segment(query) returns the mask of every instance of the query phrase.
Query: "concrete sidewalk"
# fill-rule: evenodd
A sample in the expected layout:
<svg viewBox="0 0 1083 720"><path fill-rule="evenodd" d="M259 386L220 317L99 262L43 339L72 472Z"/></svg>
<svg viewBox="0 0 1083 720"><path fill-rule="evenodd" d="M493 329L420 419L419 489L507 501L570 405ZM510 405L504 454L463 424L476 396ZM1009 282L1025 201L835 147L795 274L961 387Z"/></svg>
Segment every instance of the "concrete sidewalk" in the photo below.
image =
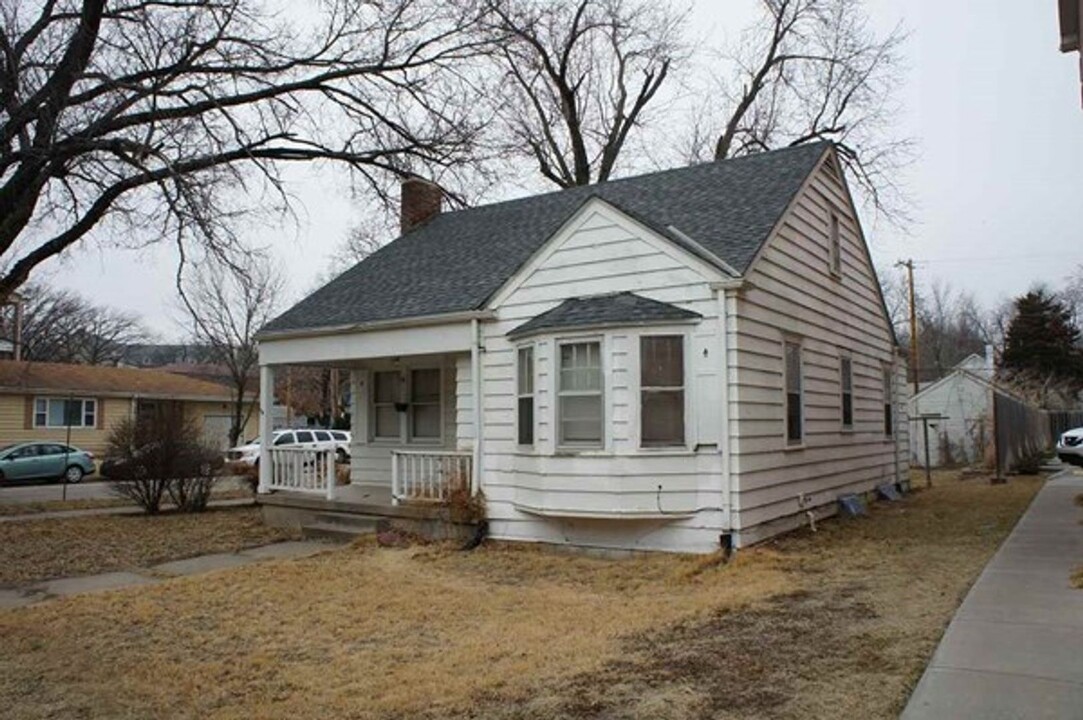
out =
<svg viewBox="0 0 1083 720"><path fill-rule="evenodd" d="M905 720L972 718L985 720L1047 718L1083 720L1083 590L1070 588L1069 579L1071 572L1083 565L1083 509L1075 504L1075 497L1083 492L1083 477L1068 470L1049 479L994 557L990 561L956 613L901 717Z"/></svg>
<svg viewBox="0 0 1083 720"><path fill-rule="evenodd" d="M95 575L53 579L18 588L0 589L0 610L24 606L53 598L162 582L171 578L198 574L241 566L269 560L306 557L334 548L334 544L323 541L286 541L241 550L235 553L220 553L193 557L129 571L108 572Z"/></svg>
<svg viewBox="0 0 1083 720"><path fill-rule="evenodd" d="M49 519L59 519L88 516L109 515L137 515L144 514L144 510L140 507L133 505L120 505L108 507L47 511L12 515L0 515L0 523L9 522L18 522ZM236 507L256 504L254 498L234 498L236 499L210 500L208 504L208 508ZM163 511L172 509L173 506L163 504Z"/></svg>

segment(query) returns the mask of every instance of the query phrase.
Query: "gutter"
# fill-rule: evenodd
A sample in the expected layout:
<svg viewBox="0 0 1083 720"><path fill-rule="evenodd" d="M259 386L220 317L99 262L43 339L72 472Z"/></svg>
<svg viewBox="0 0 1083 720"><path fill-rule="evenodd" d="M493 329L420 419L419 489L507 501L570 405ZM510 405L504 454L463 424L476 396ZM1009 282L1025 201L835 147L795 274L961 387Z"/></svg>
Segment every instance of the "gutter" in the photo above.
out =
<svg viewBox="0 0 1083 720"><path fill-rule="evenodd" d="M271 342L296 338L315 337L389 329L420 327L458 322L495 319L495 312L487 310L470 310L430 315L321 327L303 328L291 330L258 332L254 338L259 342Z"/></svg>

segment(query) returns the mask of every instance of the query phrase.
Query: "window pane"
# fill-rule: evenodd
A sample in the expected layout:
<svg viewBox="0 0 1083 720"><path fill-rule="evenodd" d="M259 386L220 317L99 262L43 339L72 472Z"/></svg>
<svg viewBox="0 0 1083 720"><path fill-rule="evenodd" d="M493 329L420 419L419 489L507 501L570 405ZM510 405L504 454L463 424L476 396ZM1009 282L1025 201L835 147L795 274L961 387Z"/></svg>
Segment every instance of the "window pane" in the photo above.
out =
<svg viewBox="0 0 1083 720"><path fill-rule="evenodd" d="M800 395L799 393L787 393L786 419L787 427L787 439L790 441L800 441L802 438L802 413Z"/></svg>
<svg viewBox="0 0 1083 720"><path fill-rule="evenodd" d="M841 375L842 389L844 393L850 393L852 390L852 361L848 358L843 358L840 360L841 368Z"/></svg>
<svg viewBox="0 0 1083 720"><path fill-rule="evenodd" d="M300 431L296 433L296 439L298 443L310 443L314 441L312 433L308 431Z"/></svg>
<svg viewBox="0 0 1083 720"><path fill-rule="evenodd" d="M329 432L323 431L314 431L314 434L317 440L323 442L331 442L332 438Z"/></svg>
<svg viewBox="0 0 1083 720"><path fill-rule="evenodd" d="M654 336L652 337L641 337L641 387L683 387L683 336Z"/></svg>
<svg viewBox="0 0 1083 720"><path fill-rule="evenodd" d="M413 419L411 431L413 438L440 438L440 407L437 403L427 405L415 405L411 407Z"/></svg>
<svg viewBox="0 0 1083 720"><path fill-rule="evenodd" d="M375 402L380 403L392 403L398 401L398 391L399 377L397 372L393 371L384 371L380 372L375 372L373 378L373 389Z"/></svg>
<svg viewBox="0 0 1083 720"><path fill-rule="evenodd" d="M684 391L653 391L641 393L641 422L642 436L641 440L643 445L683 445L685 441L684 424Z"/></svg>
<svg viewBox="0 0 1083 720"><path fill-rule="evenodd" d="M518 443L521 445L532 445L534 441L533 435L534 427L534 398L530 396L518 398Z"/></svg>
<svg viewBox="0 0 1083 720"><path fill-rule="evenodd" d="M35 414L35 418L34 423L36 426L43 427L47 425L47 414L44 410Z"/></svg>
<svg viewBox="0 0 1083 720"><path fill-rule="evenodd" d="M280 446L290 444L293 442L293 433L285 433L277 437L274 441L274 446Z"/></svg>
<svg viewBox="0 0 1083 720"><path fill-rule="evenodd" d="M440 369L423 369L411 371L411 402L440 402Z"/></svg>
<svg viewBox="0 0 1083 720"><path fill-rule="evenodd" d="M565 442L583 442L600 443L602 438L602 409L600 396L575 396L561 398L560 407L561 413L561 439Z"/></svg>
<svg viewBox="0 0 1083 720"><path fill-rule="evenodd" d="M49 400L48 422L48 426L61 427L65 426L65 417L66 401L60 400Z"/></svg>
<svg viewBox="0 0 1083 720"><path fill-rule="evenodd" d="M380 406L375 409L374 426L374 436L384 438L398 438L400 434L399 421L399 417L398 413L393 406Z"/></svg>
<svg viewBox="0 0 1083 720"><path fill-rule="evenodd" d="M801 388L801 379L800 375L801 371L800 346L795 343L786 342L785 347L785 379L787 392L794 393L800 392Z"/></svg>
<svg viewBox="0 0 1083 720"><path fill-rule="evenodd" d="M528 395L533 393L533 348L528 347L524 348L520 348L518 352L518 394L523 395Z"/></svg>
<svg viewBox="0 0 1083 720"><path fill-rule="evenodd" d="M852 394L846 392L842 397L842 423L846 426L851 426L853 423L852 398Z"/></svg>
<svg viewBox="0 0 1083 720"><path fill-rule="evenodd" d="M84 402L83 411L83 424L87 427L93 427L96 423L96 402L92 400L88 400Z"/></svg>

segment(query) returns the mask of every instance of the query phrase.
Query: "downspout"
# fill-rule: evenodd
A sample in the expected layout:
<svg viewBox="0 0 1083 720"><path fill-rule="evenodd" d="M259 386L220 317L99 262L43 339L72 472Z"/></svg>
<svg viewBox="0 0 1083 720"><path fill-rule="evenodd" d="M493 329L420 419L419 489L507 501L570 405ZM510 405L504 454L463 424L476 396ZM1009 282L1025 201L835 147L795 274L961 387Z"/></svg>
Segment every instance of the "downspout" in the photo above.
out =
<svg viewBox="0 0 1083 720"><path fill-rule="evenodd" d="M474 437L471 478L471 495L477 495L481 487L482 473L481 467L483 454L482 384L481 371L481 345L480 324L478 319L474 317L471 321L472 342L471 347L471 374L474 412Z"/></svg>
<svg viewBox="0 0 1083 720"><path fill-rule="evenodd" d="M729 338L730 320L727 313L727 290L717 289L716 296L720 332L721 370L721 407L718 448L722 463L722 486L720 490L720 506L725 508L727 530L732 530L731 493L731 451L729 422L730 418L730 385Z"/></svg>

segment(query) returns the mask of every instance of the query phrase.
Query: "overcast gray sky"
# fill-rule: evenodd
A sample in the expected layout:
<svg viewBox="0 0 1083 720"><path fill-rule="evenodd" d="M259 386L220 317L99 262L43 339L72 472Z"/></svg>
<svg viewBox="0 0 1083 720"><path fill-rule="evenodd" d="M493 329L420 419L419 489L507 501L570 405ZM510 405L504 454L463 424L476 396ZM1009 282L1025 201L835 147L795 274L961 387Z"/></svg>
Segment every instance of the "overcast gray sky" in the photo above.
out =
<svg viewBox="0 0 1083 720"><path fill-rule="evenodd" d="M901 20L912 33L903 53L911 66L900 91L906 109L899 119L900 132L918 139L920 158L906 174L905 183L915 202L915 223L907 235L864 214L865 229L878 268L886 268L901 258L913 257L921 285L940 278L974 294L986 307L1042 281L1055 286L1083 259L1083 111L1080 107L1077 57L1059 54L1055 0L1034 2L959 0L908 0L904 3L879 0L872 3L873 22L886 30ZM168 247L148 251L83 248L46 268L45 275L55 285L77 289L100 302L139 313L163 339L176 337L173 279L176 257ZM297 199L298 227L250 228L250 240L271 248L287 274L289 301L299 299L329 269L329 257L357 217L343 175L304 170L293 174L290 188ZM753 0L701 1L694 4L691 27L709 43L743 26L752 18Z"/></svg>

